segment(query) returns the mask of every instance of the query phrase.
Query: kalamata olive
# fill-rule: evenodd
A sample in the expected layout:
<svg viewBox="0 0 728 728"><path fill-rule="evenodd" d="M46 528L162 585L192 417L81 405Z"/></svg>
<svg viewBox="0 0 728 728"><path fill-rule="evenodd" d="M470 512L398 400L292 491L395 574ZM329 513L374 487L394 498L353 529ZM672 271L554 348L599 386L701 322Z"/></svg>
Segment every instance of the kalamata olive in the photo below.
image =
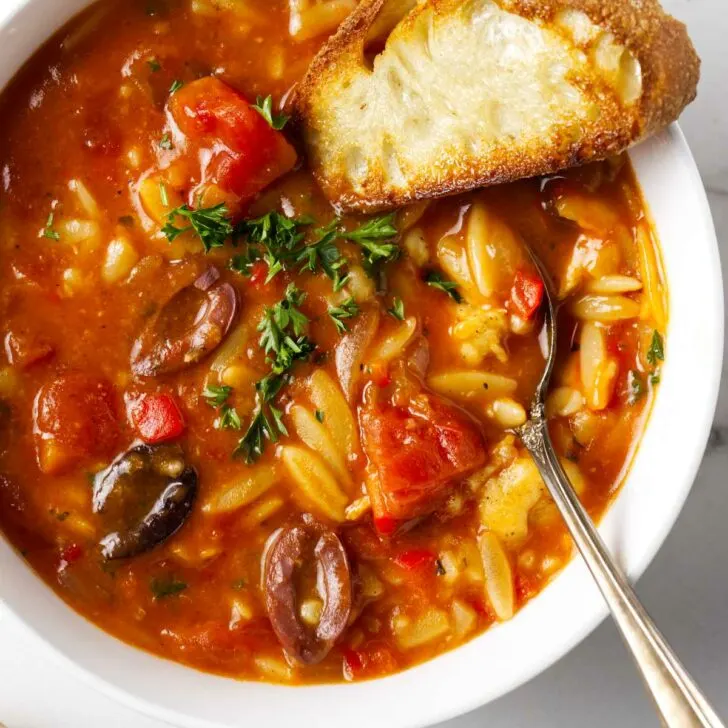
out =
<svg viewBox="0 0 728 728"><path fill-rule="evenodd" d="M264 590L266 608L274 631L289 657L303 664L314 664L323 660L347 625L352 605L352 591L350 570L345 550L337 535L309 515L304 513L300 522L278 530L270 537L263 559L262 585ZM307 585L318 594L323 603L319 622L314 628L304 625L299 615L300 593Z"/></svg>
<svg viewBox="0 0 728 728"><path fill-rule="evenodd" d="M130 360L132 372L138 376L150 377L177 371L198 362L213 351L223 340L237 317L239 309L239 299L236 289L228 283L219 280L219 271L214 267L210 267L191 285L180 290L150 319L133 345Z"/></svg>
<svg viewBox="0 0 728 728"><path fill-rule="evenodd" d="M197 475L195 470L185 464L183 453L179 446L168 444L136 444L117 457L107 468L96 475L93 490L93 511L101 516L108 533L100 542L102 554L108 559L126 558L146 551L161 543L177 531L190 514L197 490Z"/></svg>

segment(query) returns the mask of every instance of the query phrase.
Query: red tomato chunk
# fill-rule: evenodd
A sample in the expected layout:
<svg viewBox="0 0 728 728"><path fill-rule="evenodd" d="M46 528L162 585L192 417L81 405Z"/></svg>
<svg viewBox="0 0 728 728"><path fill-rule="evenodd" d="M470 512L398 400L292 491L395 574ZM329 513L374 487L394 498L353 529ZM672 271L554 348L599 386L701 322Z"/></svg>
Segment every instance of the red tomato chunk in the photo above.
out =
<svg viewBox="0 0 728 728"><path fill-rule="evenodd" d="M433 395L422 394L417 399L417 407L411 405L409 409L380 403L365 406L359 414L365 450L376 476L368 481L368 488L376 525L385 517L402 521L431 512L439 505L455 480L471 472L483 464L486 457L484 441L476 424L461 410Z"/></svg>
<svg viewBox="0 0 728 728"><path fill-rule="evenodd" d="M105 457L112 452L117 439L118 431L113 401L113 389L107 381L78 372L63 374L43 387L37 397L34 412L34 427L37 456L41 470L48 474L59 474L81 461L93 457Z"/></svg>
<svg viewBox="0 0 728 728"><path fill-rule="evenodd" d="M294 166L297 158L296 152L281 133L272 129L266 120L236 91L215 77L205 77L184 86L174 93L169 102L169 111L180 131L195 145L209 149L212 154L199 156L207 161L203 161L201 189L212 183L225 191L233 193L243 201L250 199L276 179Z"/></svg>

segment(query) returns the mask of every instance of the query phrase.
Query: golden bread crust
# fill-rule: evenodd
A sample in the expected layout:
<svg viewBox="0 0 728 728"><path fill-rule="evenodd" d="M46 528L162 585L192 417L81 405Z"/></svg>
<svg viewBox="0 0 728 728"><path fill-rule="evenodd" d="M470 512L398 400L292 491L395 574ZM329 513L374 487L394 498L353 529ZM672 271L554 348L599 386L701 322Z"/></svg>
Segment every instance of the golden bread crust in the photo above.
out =
<svg viewBox="0 0 728 728"><path fill-rule="evenodd" d="M578 11L638 60L641 79L639 98L628 104L596 73L593 78L581 75L578 84L582 98L573 115L555 120L545 133L531 133L517 139L503 135L485 147L472 143L461 148L429 150L424 158L406 160L407 146L417 146L426 130L396 127L395 133L382 132L386 152L372 152L370 140L356 151L357 159L364 157L358 179L352 171L351 154L345 150L357 145L338 125L342 111L333 112L334 105L344 105L352 83L365 84L376 79L376 70L365 70L363 58L370 33L379 17L401 5L404 16L392 34L401 46L425 26L422 13L429 13L427 24L453 15L467 3L486 5L490 0L425 0L412 9L412 0L363 0L316 56L298 89L292 104L301 124L312 169L329 199L340 208L368 212L399 206L416 200L445 195L530 176L545 174L615 154L672 122L695 96L700 64L684 26L663 12L657 0L495 0L498 9L536 24L556 37L564 32L558 21L564 12ZM404 75L412 84L420 81L417 68L408 70L406 57L400 65L415 75ZM364 112L370 97L366 91L358 95ZM354 119L357 108L345 112ZM406 94L399 88L396 101ZM585 42L583 56L591 46ZM452 86L461 81L453 77Z"/></svg>

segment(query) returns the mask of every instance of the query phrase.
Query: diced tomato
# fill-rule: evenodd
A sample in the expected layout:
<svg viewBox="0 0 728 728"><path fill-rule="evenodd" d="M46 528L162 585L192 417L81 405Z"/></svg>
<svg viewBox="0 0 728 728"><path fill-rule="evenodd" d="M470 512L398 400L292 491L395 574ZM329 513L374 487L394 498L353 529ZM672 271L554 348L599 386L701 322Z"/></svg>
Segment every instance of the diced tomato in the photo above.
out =
<svg viewBox="0 0 728 728"><path fill-rule="evenodd" d="M394 557L394 562L401 567L410 571L416 571L430 566L434 567L436 556L434 553L426 549L413 548L402 552Z"/></svg>
<svg viewBox="0 0 728 728"><path fill-rule="evenodd" d="M359 649L344 648L342 665L344 679L350 681L365 678L369 678L394 672L398 667L397 662L390 648L378 641L373 641Z"/></svg>
<svg viewBox="0 0 728 728"><path fill-rule="evenodd" d="M61 550L60 559L67 564L73 563L82 557L83 553L81 546L75 543L70 543Z"/></svg>
<svg viewBox="0 0 728 728"><path fill-rule="evenodd" d="M417 397L416 406L401 407L379 401L365 405L360 412L360 421L364 450L375 473L366 484L371 501L375 526L384 523L389 529L391 522L380 519L406 520L431 512L441 503L455 480L470 473L484 463L486 456L483 438L476 424L466 413L434 395L422 394Z"/></svg>
<svg viewBox="0 0 728 728"><path fill-rule="evenodd" d="M373 522L377 531L383 535L391 535L397 530L399 523L396 519L389 516L381 516L377 517L374 517Z"/></svg>
<svg viewBox="0 0 728 728"><path fill-rule="evenodd" d="M41 388L37 396L34 411L34 430L39 466L44 473L55 475L61 473L85 458L108 456L113 449L119 433L115 415L113 389L107 381L78 372L70 372L59 377Z"/></svg>
<svg viewBox="0 0 728 728"><path fill-rule="evenodd" d="M513 312L525 320L531 318L540 306L544 295L544 284L542 278L535 273L521 269L516 272L514 283L511 292L511 304Z"/></svg>
<svg viewBox="0 0 728 728"><path fill-rule="evenodd" d="M267 264L262 260L258 260L253 263L250 269L250 283L255 286L262 285L267 277L269 268Z"/></svg>
<svg viewBox="0 0 728 728"><path fill-rule="evenodd" d="M182 434L185 428L184 418L174 397L168 394L145 394L137 400L131 410L132 421L141 438L148 443L157 443L176 438Z"/></svg>
<svg viewBox="0 0 728 728"><path fill-rule="evenodd" d="M186 84L172 95L168 105L169 111L177 126L194 146L211 150L212 154L200 155L205 160L200 185L195 192L195 198L209 183L236 194L242 201L250 199L276 179L294 166L298 155L282 133L271 128L265 119L239 93L217 78L210 76Z"/></svg>

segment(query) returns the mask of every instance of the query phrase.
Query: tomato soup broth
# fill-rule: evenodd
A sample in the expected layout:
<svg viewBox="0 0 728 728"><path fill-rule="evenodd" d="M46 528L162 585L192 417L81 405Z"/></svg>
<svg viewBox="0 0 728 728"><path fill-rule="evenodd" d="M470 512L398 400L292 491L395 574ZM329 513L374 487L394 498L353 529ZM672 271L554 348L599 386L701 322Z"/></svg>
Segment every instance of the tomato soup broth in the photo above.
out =
<svg viewBox="0 0 728 728"><path fill-rule="evenodd" d="M170 659L234 677L296 683L365 679L395 672L460 644L515 612L542 589L572 555L572 544L533 464L512 429L521 424L544 365L541 306L544 285L526 250L528 245L546 265L559 299L559 355L546 407L555 446L589 513L598 520L621 483L659 381L666 307L658 254L628 159L622 156L542 179L530 179L367 218L335 215L308 171L294 123L280 109L329 31L352 8L339 0L310 5L219 0L99 2L71 22L33 57L2 95L0 242L0 519L3 531L37 573L72 607L116 637Z"/></svg>

